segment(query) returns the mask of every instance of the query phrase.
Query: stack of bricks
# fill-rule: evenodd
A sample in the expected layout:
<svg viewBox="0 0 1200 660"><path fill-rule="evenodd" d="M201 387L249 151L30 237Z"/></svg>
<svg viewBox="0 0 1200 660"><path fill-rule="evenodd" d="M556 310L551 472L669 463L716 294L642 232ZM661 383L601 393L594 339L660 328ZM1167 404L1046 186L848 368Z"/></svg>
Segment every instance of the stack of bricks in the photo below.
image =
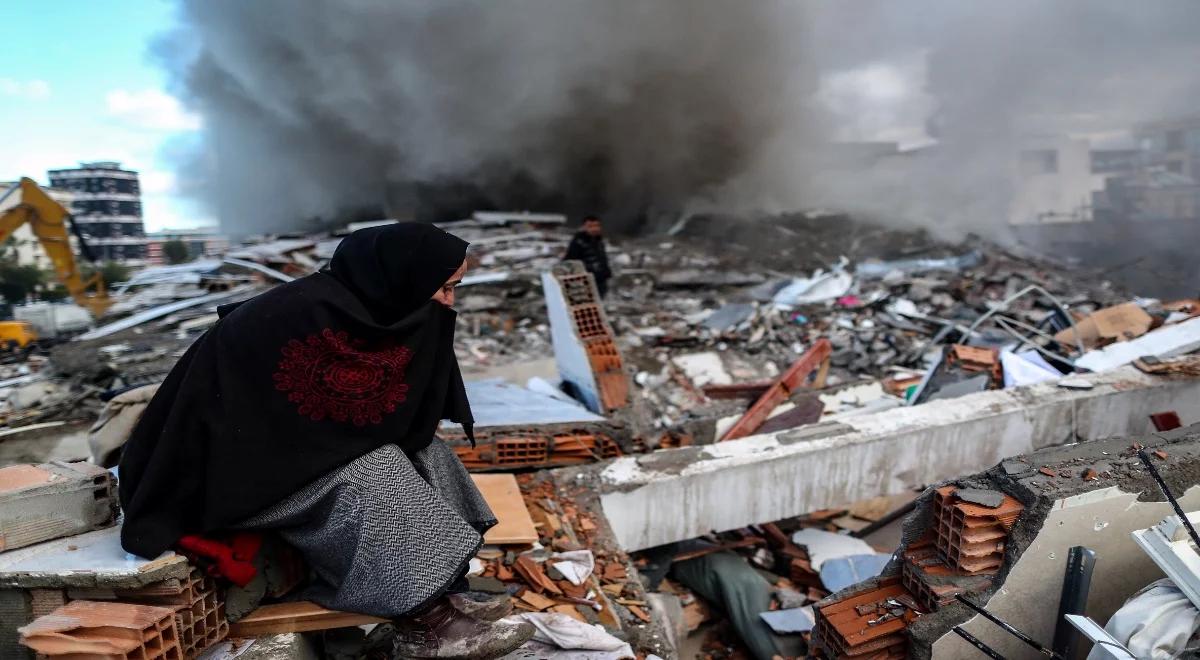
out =
<svg viewBox="0 0 1200 660"><path fill-rule="evenodd" d="M626 407L629 402L629 379L615 341L615 337L603 311L592 275L580 269L576 272L557 274L556 278L562 288L575 331L584 346L599 389L602 407L609 412Z"/></svg>
<svg viewBox="0 0 1200 660"><path fill-rule="evenodd" d="M988 373L992 383L1003 384L1003 371L998 349L992 348L986 348L964 345L954 345L951 349L946 361L953 366L956 366L969 373Z"/></svg>
<svg viewBox="0 0 1200 660"><path fill-rule="evenodd" d="M618 456L622 453L616 441L604 433L579 429L564 429L558 430L476 430L476 447L466 444L465 436L440 431L439 435L450 442L458 456L468 470L509 469L527 467L557 467L583 464Z"/></svg>
<svg viewBox="0 0 1200 660"><path fill-rule="evenodd" d="M953 568L968 574L978 574L999 569L1003 561L1005 547L1009 531L1024 508L1015 498L1004 494L998 507L990 507L964 501L956 495L958 489L954 486L946 486L936 490L934 500L935 545L942 558Z"/></svg>
<svg viewBox="0 0 1200 660"><path fill-rule="evenodd" d="M170 608L175 612L175 619L184 659L189 660L197 656L204 650L227 637L229 626L225 613L225 606L217 591L216 585L212 578L202 575L198 569L194 568L185 580L169 580L138 589L117 591L118 600Z"/></svg>
<svg viewBox="0 0 1200 660"><path fill-rule="evenodd" d="M851 593L830 604L814 606L815 625L812 641L825 657L836 660L848 659L897 660L907 657L907 643L906 630L909 624L922 613L913 597L899 582L896 577L886 578L870 589Z"/></svg>
<svg viewBox="0 0 1200 660"><path fill-rule="evenodd" d="M958 487L950 485L934 491L932 520L924 536L905 547L900 574L883 578L871 589L846 592L833 602L815 607L814 645L828 658L868 658L880 660L905 657L907 644L905 629L920 614L935 611L953 601L956 595L981 592L989 588L1003 564L1008 535L1024 508L1015 498L997 491L980 491L960 496Z"/></svg>
<svg viewBox="0 0 1200 660"><path fill-rule="evenodd" d="M982 573L970 574L951 567L940 557L931 537L927 536L911 544L903 553L902 576L903 584L914 597L925 611L935 611L941 607L954 601L954 597L959 594L970 594L985 590L990 587L995 570L986 571Z"/></svg>
<svg viewBox="0 0 1200 660"><path fill-rule="evenodd" d="M41 618L78 603L95 603L111 605L134 605L164 608L173 612L177 636L182 659L189 660L196 657L207 648L223 640L228 634L229 626L225 613L225 606L213 579L202 575L198 569L192 568L187 578L166 580L138 588L106 590L71 589L30 589L31 613L34 623Z"/></svg>
<svg viewBox="0 0 1200 660"><path fill-rule="evenodd" d="M40 656L48 658L87 658L121 660L182 660L184 656L179 640L174 611L170 608L125 603L81 601L71 602L21 628L21 642Z"/></svg>

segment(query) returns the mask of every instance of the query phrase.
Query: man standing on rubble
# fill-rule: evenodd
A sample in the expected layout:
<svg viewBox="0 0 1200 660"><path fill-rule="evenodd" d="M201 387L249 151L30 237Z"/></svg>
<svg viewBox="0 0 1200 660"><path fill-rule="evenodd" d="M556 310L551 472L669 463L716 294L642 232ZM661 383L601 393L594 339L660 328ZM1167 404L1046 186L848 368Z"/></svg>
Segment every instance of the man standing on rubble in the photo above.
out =
<svg viewBox="0 0 1200 660"><path fill-rule="evenodd" d="M221 319L189 348L153 397L127 443L120 464L120 497L125 516L121 541L126 550L150 559L173 547L217 560L213 567L236 584L254 577L221 552L222 538L249 530L275 533L303 555L314 576L303 597L329 609L363 613L396 620L395 655L405 658L491 658L511 652L534 634L532 626L497 621L511 609L507 599L484 604L465 598L467 568L496 519L453 450L435 435L441 419L457 421L471 438L473 420L454 350L454 290L466 271L466 242L428 224L402 223L356 231L342 241L326 269L220 310Z"/></svg>
<svg viewBox="0 0 1200 660"><path fill-rule="evenodd" d="M612 275L608 259L602 231L601 219L593 214L583 218L582 229L574 235L570 243L564 260L577 260L582 262L586 270L593 275L600 296L605 298L608 287L608 282Z"/></svg>

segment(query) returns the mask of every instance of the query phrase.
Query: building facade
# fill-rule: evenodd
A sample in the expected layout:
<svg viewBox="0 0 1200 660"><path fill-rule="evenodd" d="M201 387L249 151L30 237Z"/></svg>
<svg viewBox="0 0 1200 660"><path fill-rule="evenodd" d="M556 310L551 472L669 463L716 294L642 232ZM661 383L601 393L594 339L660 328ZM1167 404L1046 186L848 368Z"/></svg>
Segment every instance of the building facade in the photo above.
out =
<svg viewBox="0 0 1200 660"><path fill-rule="evenodd" d="M1169 173L1181 175L1196 180L1200 180L1200 115L1140 124L1133 131L1141 157L1140 165L1144 168L1160 168Z"/></svg>
<svg viewBox="0 0 1200 660"><path fill-rule="evenodd" d="M75 224L98 259L140 265L146 262L147 241L143 221L138 172L122 169L116 161L83 162L79 168L51 170L49 176L51 186L70 191L74 198L71 208Z"/></svg>
<svg viewBox="0 0 1200 660"><path fill-rule="evenodd" d="M203 227L194 229L166 230L147 234L146 253L146 264L151 265L163 265L168 262L163 250L165 244L171 241L181 241L187 247L189 259L219 258L229 249L229 240L215 228Z"/></svg>
<svg viewBox="0 0 1200 660"><path fill-rule="evenodd" d="M1015 195L1009 207L1009 224L1020 225L1091 222L1093 218L1092 198L1094 193L1103 189L1104 176L1093 172L1089 141L1062 135L1028 136L1021 139L1010 166Z"/></svg>

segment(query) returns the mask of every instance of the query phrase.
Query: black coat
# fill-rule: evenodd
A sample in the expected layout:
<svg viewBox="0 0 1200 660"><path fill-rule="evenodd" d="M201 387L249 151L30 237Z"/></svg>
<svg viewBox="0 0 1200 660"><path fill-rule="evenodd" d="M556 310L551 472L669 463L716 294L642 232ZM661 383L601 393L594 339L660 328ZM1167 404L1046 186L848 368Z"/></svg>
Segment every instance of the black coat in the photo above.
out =
<svg viewBox="0 0 1200 660"><path fill-rule="evenodd" d="M574 235L569 244L565 260L577 260L583 262L585 269L598 280L608 280L612 274L609 263L603 236L593 236L584 231L580 231Z"/></svg>
<svg viewBox="0 0 1200 660"><path fill-rule="evenodd" d="M428 225L394 225L355 232L340 245L329 269L275 288L225 311L222 319L194 343L169 374L134 429L120 463L120 497L125 516L121 542L128 552L154 558L184 535L221 531L275 504L317 478L385 444L396 444L409 453L429 445L441 418L459 421L469 430L473 422L452 344L456 314L429 299L463 262L467 243Z"/></svg>

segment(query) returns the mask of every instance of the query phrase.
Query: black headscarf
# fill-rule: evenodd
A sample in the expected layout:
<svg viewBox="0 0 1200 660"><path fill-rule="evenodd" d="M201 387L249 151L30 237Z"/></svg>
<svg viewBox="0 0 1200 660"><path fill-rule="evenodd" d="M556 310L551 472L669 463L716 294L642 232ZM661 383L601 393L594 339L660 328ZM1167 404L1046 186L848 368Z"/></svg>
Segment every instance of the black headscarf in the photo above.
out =
<svg viewBox="0 0 1200 660"><path fill-rule="evenodd" d="M169 374L131 434L120 464L120 495L125 517L121 541L127 551L154 558L184 535L223 530L280 501L313 480L385 444L397 444L409 454L428 446L442 418L460 422L470 435L473 420L452 345L456 312L430 299L464 261L467 243L430 225L406 223L361 230L345 238L325 271L279 286L248 301L221 309L222 319L194 343Z"/></svg>

